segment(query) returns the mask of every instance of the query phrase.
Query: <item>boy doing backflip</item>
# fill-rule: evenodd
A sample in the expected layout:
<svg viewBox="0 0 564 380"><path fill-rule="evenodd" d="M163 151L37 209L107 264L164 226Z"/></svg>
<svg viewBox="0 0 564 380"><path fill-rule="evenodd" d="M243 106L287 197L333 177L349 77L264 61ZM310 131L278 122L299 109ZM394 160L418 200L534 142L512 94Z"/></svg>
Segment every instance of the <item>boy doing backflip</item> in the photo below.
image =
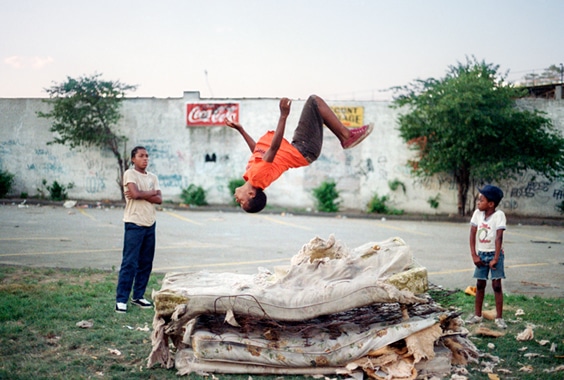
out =
<svg viewBox="0 0 564 380"><path fill-rule="evenodd" d="M296 168L309 165L317 159L321 152L323 137L323 125L327 126L340 141L343 148L348 149L354 147L366 138L372 131L372 124L352 129L346 128L322 98L312 94L306 101L291 143L284 138L287 117L290 113L291 99L283 98L279 102L280 114L276 131L269 131L256 142L244 129L240 124L228 119L226 125L238 131L247 143L252 153L243 176L245 184L237 188L234 195L236 200L246 212L253 213L259 212L265 207L267 199L264 190L290 168Z"/></svg>
<svg viewBox="0 0 564 380"><path fill-rule="evenodd" d="M477 202L477 207L471 219L470 242L471 257L475 265L474 278L477 278L475 305L475 314L465 322L471 324L483 322L482 310L487 280L491 271L492 285L494 293L497 316L495 322L498 327L503 329L508 328L502 317L503 305L502 279L505 278L504 265L503 234L506 228L506 218L504 212L496 209L503 196L502 190L496 186L486 185L481 189Z"/></svg>

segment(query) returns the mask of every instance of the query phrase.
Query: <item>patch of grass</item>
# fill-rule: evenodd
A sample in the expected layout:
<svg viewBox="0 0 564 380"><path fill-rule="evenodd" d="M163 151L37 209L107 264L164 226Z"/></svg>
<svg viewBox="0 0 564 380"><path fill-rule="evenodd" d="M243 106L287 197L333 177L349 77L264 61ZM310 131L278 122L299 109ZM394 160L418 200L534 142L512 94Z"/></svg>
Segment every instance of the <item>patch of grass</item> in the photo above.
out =
<svg viewBox="0 0 564 380"><path fill-rule="evenodd" d="M505 335L497 338L471 335L471 340L481 352L500 357L501 361L493 370L500 378L533 380L562 379L564 375L564 371L552 372L546 372L563 364L564 348L564 299L558 299L535 297L529 297L521 295L504 295L504 318L508 325ZM462 291L434 290L429 292L432 298L444 307L458 309L464 313L460 316L464 319L474 313L474 297L466 294ZM481 372L482 368L477 365L470 365L466 368L470 371L469 379L488 379L487 374ZM527 341L517 341L516 336L527 328L529 324L534 326L534 339ZM486 293L483 310L495 310L495 303L493 294ZM482 326L498 331L493 321L484 320ZM522 367L531 365L533 369L532 374L520 371ZM518 309L524 310L525 315L515 316ZM471 333L475 331L477 326L471 325L467 327ZM552 342L557 345L555 353L550 351ZM538 343L544 340L551 342L544 345ZM527 357L526 354L538 354L538 356ZM495 348L488 348L489 343L494 344ZM510 374L500 370L511 370Z"/></svg>
<svg viewBox="0 0 564 380"><path fill-rule="evenodd" d="M152 330L153 312L130 306L127 314L116 314L114 310L117 273L90 269L72 270L0 266L0 363L0 379L87 379L91 378L124 379L179 379L175 369L145 368L151 348L151 331L142 331L146 325ZM564 355L564 299L531 298L523 296L505 296L505 318L509 326L503 338L470 337L480 351L497 356L502 360L493 370L503 379L562 379L562 372L549 373L543 372L562 364L562 359L556 357ZM473 312L474 298L460 291L432 290L429 294L443 306L461 309L464 318ZM535 340L523 342L517 341L515 336L525 329L528 323L535 325ZM488 379L479 366L469 365L469 379ZM147 292L161 288L162 274L152 274ZM92 319L93 327L88 329L78 328L76 322ZM249 375L220 375L222 379L247 380ZM556 352L550 352L550 344L543 346L539 344L542 339L558 344ZM276 380L279 376L253 376L253 380ZM533 373L527 374L518 370L525 365L533 366ZM485 302L490 305L485 310L493 309L493 296L488 294ZM526 315L515 317L516 309L523 309ZM193 379L205 379L193 374L182 378ZM306 379L301 376L284 376L285 379ZM483 324L495 330L494 322L488 321ZM527 358L526 353L536 353L542 356ZM511 375L503 374L499 369L511 370ZM493 350L487 347L488 343L496 344ZM109 350L119 350L121 355L116 355Z"/></svg>
<svg viewBox="0 0 564 380"><path fill-rule="evenodd" d="M22 380L59 379L178 379L175 369L167 369L156 366L146 369L147 359L150 352L153 311L140 309L129 304L127 314L117 314L114 310L117 273L88 269L75 270L17 267L0 265L0 379ZM152 274L147 290L148 297L153 289L160 290L163 274ZM84 320L93 322L93 328L79 328L76 323ZM249 375L228 375L229 379L247 380ZM208 379L210 378L191 374L180 379ZM265 379L275 380L277 376L252 376L256 380ZM300 376L292 376L288 379L305 379ZM121 355L114 354L109 350L119 350ZM143 331L147 326L151 331Z"/></svg>

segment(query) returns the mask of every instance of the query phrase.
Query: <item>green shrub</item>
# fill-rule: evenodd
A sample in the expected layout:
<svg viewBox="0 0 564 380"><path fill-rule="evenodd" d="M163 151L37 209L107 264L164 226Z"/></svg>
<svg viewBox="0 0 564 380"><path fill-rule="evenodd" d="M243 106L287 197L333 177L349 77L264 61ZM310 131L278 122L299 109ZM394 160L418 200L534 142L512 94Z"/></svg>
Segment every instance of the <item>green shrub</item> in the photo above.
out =
<svg viewBox="0 0 564 380"><path fill-rule="evenodd" d="M6 196L10 191L12 187L14 179L14 174L11 173L7 171L0 171L0 198L2 198Z"/></svg>
<svg viewBox="0 0 564 380"><path fill-rule="evenodd" d="M392 180L394 181L389 181L388 184L391 190L394 191L395 191L400 187L402 188L404 195L406 192L406 188L405 184L397 179Z"/></svg>
<svg viewBox="0 0 564 380"><path fill-rule="evenodd" d="M181 198L184 203L190 205L202 206L208 204L206 200L206 195L204 190L201 186L197 186L191 183L186 189L182 189Z"/></svg>
<svg viewBox="0 0 564 380"><path fill-rule="evenodd" d="M556 209L562 214L564 214L564 201L560 201L562 202L560 204L556 204Z"/></svg>
<svg viewBox="0 0 564 380"><path fill-rule="evenodd" d="M438 194L434 197L429 197L427 201L429 204L431 208L436 209L439 207L440 194Z"/></svg>
<svg viewBox="0 0 564 380"><path fill-rule="evenodd" d="M327 181L329 182L324 182L318 187L313 189L313 194L317 201L317 210L323 212L339 212L339 202L337 200L339 196L339 193L336 188L336 183L333 181Z"/></svg>
<svg viewBox="0 0 564 380"><path fill-rule="evenodd" d="M403 214L403 210L388 207L387 202L389 199L389 197L385 195L380 197L376 192L368 205L368 212L371 213L388 214L395 215L399 215Z"/></svg>
<svg viewBox="0 0 564 380"><path fill-rule="evenodd" d="M230 193L231 197L231 201L233 205L239 205L236 201L233 196L235 192L236 188L237 188L245 184L245 180L241 178L236 178L238 179L233 179L229 181L228 186Z"/></svg>
<svg viewBox="0 0 564 380"><path fill-rule="evenodd" d="M70 183L66 185L60 184L56 181L55 181L50 185L47 184L47 180L43 178L42 182L43 188L38 188L37 190L40 194L40 198L45 198L45 194L44 187L49 193L49 199L56 201L62 201L68 198L67 190L74 188L74 183Z"/></svg>

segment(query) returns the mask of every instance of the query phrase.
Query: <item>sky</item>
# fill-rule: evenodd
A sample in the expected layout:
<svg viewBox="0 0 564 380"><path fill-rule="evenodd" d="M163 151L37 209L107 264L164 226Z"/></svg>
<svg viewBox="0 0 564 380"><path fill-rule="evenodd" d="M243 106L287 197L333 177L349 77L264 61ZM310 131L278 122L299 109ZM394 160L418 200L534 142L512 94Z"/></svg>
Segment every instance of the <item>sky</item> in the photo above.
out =
<svg viewBox="0 0 564 380"><path fill-rule="evenodd" d="M404 86L418 79L443 78L451 66L466 62L467 56L496 65L510 82L519 82L526 73L540 73L550 65L564 63L563 43L564 39L564 0L226 0L0 0L0 98L27 98L48 97L44 89L72 78L100 74L101 78L138 86L128 97L182 98L185 91L199 91L202 98L280 98L304 99L312 93L330 100L390 100L393 96L392 87Z"/></svg>

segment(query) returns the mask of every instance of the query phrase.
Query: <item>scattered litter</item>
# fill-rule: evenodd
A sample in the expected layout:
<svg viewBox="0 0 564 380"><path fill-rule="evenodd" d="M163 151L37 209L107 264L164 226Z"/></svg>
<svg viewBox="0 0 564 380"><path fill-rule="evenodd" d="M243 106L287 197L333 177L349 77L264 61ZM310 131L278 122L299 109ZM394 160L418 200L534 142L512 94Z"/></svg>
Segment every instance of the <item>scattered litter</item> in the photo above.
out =
<svg viewBox="0 0 564 380"><path fill-rule="evenodd" d="M521 281L521 284L528 286L539 287L547 288L552 286L550 284L538 283L525 281Z"/></svg>
<svg viewBox="0 0 564 380"><path fill-rule="evenodd" d="M108 351L112 354L116 355L117 356L121 356L122 354L119 350L115 349L108 348Z"/></svg>
<svg viewBox="0 0 564 380"><path fill-rule="evenodd" d="M476 286L468 286L465 290L465 294L471 295L472 296L476 296L477 289Z"/></svg>
<svg viewBox="0 0 564 380"><path fill-rule="evenodd" d="M528 325L525 330L517 335L516 339L520 341L524 341L531 340L534 338L533 326L532 325Z"/></svg>
<svg viewBox="0 0 564 380"><path fill-rule="evenodd" d="M93 324L93 320L83 320L78 322L77 321L76 326L77 326L81 328L92 328L94 323Z"/></svg>
<svg viewBox="0 0 564 380"><path fill-rule="evenodd" d="M496 319L497 315L497 314L496 310L484 310L482 314L483 317L488 320L492 320L492 321Z"/></svg>
<svg viewBox="0 0 564 380"><path fill-rule="evenodd" d="M518 370L521 372L532 373L534 369L533 368L531 365L527 365L522 367Z"/></svg>
<svg viewBox="0 0 564 380"><path fill-rule="evenodd" d="M77 202L76 200L68 200L64 202L63 207L70 209L71 208L75 207L75 206Z"/></svg>
<svg viewBox="0 0 564 380"><path fill-rule="evenodd" d="M529 359L536 357L542 357L543 355L536 353L527 353L523 355L525 356L524 357L528 358Z"/></svg>
<svg viewBox="0 0 564 380"><path fill-rule="evenodd" d="M506 374L510 374L513 372L510 370L501 368L497 370L498 372Z"/></svg>
<svg viewBox="0 0 564 380"><path fill-rule="evenodd" d="M491 343L489 343L488 342L487 347L492 350L495 349L495 344Z"/></svg>
<svg viewBox="0 0 564 380"><path fill-rule="evenodd" d="M551 342L547 340L541 340L536 342L538 343L542 346L544 346L548 344L549 343Z"/></svg>
<svg viewBox="0 0 564 380"><path fill-rule="evenodd" d="M524 313L523 309L517 309L515 313L515 316L520 316L525 315L525 311Z"/></svg>
<svg viewBox="0 0 564 380"><path fill-rule="evenodd" d="M552 369L544 369L543 372L549 373L561 371L564 371L564 365L559 365L559 366L551 368Z"/></svg>
<svg viewBox="0 0 564 380"><path fill-rule="evenodd" d="M488 376L489 379L492 380L500 380L499 376L497 374L489 373Z"/></svg>
<svg viewBox="0 0 564 380"><path fill-rule="evenodd" d="M478 327L474 332L475 335L481 335L486 336L493 337L497 338L498 337L504 336L506 334L504 332L492 330L488 328L484 327Z"/></svg>
<svg viewBox="0 0 564 380"><path fill-rule="evenodd" d="M144 327L138 327L134 330L139 331L144 331L146 332L150 331L150 330L147 324L146 323Z"/></svg>
<svg viewBox="0 0 564 380"><path fill-rule="evenodd" d="M124 327L130 330L133 330L134 328L132 326L126 325Z"/></svg>
<svg viewBox="0 0 564 380"><path fill-rule="evenodd" d="M522 352L527 350L529 348L525 346L523 347L522 347L518 350Z"/></svg>
<svg viewBox="0 0 564 380"><path fill-rule="evenodd" d="M469 379L465 376L455 374L451 376L450 380L467 380Z"/></svg>
<svg viewBox="0 0 564 380"><path fill-rule="evenodd" d="M552 343L551 345L550 352L555 353L557 348L557 344L556 343Z"/></svg>

